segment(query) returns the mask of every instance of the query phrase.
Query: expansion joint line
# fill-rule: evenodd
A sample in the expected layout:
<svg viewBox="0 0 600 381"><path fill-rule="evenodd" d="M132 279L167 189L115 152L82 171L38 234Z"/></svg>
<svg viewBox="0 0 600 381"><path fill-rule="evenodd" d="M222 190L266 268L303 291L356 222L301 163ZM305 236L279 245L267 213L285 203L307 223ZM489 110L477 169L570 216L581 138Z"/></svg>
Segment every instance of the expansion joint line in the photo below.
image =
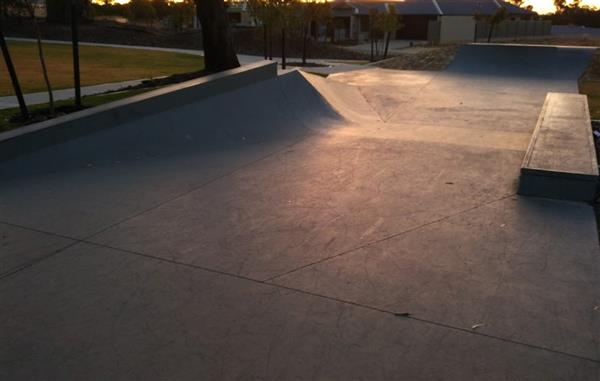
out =
<svg viewBox="0 0 600 381"><path fill-rule="evenodd" d="M163 201L114 223L96 232L81 239L29 227L0 220L0 224L19 228L39 233L55 236L73 241L69 244L49 254L35 259L13 269L5 273L0 273L0 281L57 255L74 246L79 243L92 243L89 240L102 233L121 224L139 216L192 193L222 179L230 176L242 170L283 152L288 149L296 145L301 143L313 135L313 133L307 131L307 133L296 141L286 145L282 148L244 164L241 165L236 168L225 173L217 176L187 191Z"/></svg>
<svg viewBox="0 0 600 381"><path fill-rule="evenodd" d="M161 262L189 268L200 271L206 272L270 287L288 291L333 302L384 314L390 315L400 320L412 321L458 332L477 336L506 343L525 347L558 355L565 356L598 364L600 364L600 360L557 350L541 346L501 337L443 323L432 320L426 319L407 313L394 311L348 300L329 296L317 293L253 278L237 274L230 273L193 264L181 262L176 260L164 258L94 242L85 242L91 245L108 249Z"/></svg>
<svg viewBox="0 0 600 381"><path fill-rule="evenodd" d="M79 243L83 243L120 252L127 254L154 260L159 262L172 264L223 276L292 292L354 307L394 316L400 320L412 321L458 332L477 336L510 344L524 347L590 362L600 365L600 360L523 342L492 335L423 318L404 312L399 312L347 300L274 283L268 280L261 280L196 265L125 249L82 239L75 239L62 235L44 232L37 229L33 229L9 223L5 223L8 225L65 238L73 239L72 243L54 253L13 271L0 277L2 279L21 271L55 255ZM431 225L451 217L465 213L491 204L513 196L512 194L464 210L410 230L413 231L427 225ZM370 243L381 242L406 233L408 231L392 235Z"/></svg>
<svg viewBox="0 0 600 381"><path fill-rule="evenodd" d="M355 252L361 249L369 247L401 236L438 223L442 222L446 220L494 203L501 201L508 198L513 197L516 193L512 193L501 197L457 212L423 224L377 239L365 243L321 259L305 265L300 266L296 268L280 274L275 275L265 280L267 282L283 277L304 269L344 256Z"/></svg>

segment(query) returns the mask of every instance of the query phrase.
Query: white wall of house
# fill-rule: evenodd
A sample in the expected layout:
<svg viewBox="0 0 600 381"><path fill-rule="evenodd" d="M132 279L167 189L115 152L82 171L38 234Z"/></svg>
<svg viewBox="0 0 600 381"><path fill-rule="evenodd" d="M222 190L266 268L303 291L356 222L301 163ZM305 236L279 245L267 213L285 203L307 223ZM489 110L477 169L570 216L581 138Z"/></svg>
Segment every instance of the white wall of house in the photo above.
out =
<svg viewBox="0 0 600 381"><path fill-rule="evenodd" d="M471 16L440 16L439 18L440 24L440 43L458 42L473 41L475 30L475 19Z"/></svg>

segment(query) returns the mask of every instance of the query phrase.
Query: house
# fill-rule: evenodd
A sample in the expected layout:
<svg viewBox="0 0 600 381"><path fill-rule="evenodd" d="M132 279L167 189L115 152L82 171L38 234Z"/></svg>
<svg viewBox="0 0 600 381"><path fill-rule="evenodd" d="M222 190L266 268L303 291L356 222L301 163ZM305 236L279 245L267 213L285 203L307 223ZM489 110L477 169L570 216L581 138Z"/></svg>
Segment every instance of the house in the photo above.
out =
<svg viewBox="0 0 600 381"><path fill-rule="evenodd" d="M403 1L336 1L332 2L332 15L334 19L334 38L339 41L346 40L366 41L369 37L369 29L370 13L373 9L379 12L387 12L388 6L393 5L403 24L395 34L395 39L443 41L473 40L475 33L480 34L484 28L477 29L477 18L481 19L493 15L499 8L503 7L507 9L510 21L531 21L537 14L531 11L500 0L407 0Z"/></svg>
<svg viewBox="0 0 600 381"><path fill-rule="evenodd" d="M226 13L227 11L228 18L230 25L242 27L249 27L256 26L256 21L252 16L247 1L226 1L227 7Z"/></svg>
<svg viewBox="0 0 600 381"><path fill-rule="evenodd" d="M26 3L8 3L0 0L0 11L1 13L15 17L31 17L31 12L32 10L36 18L45 18L47 13L46 10L46 0L31 0Z"/></svg>

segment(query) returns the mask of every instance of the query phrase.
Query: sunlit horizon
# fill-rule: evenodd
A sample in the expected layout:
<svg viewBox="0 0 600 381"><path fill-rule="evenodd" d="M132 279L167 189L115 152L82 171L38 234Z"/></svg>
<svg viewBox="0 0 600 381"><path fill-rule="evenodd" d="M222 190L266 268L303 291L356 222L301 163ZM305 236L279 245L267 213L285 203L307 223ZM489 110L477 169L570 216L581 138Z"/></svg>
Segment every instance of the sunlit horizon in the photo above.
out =
<svg viewBox="0 0 600 381"><path fill-rule="evenodd" d="M529 5L533 6L533 10L541 14L553 13L555 10L553 0L525 0L524 7ZM600 0L582 0L581 5L593 7L600 7ZM125 4L129 2L129 0L115 0L114 3ZM94 0L98 3L102 3L102 0ZM176 2L183 1L181 0L173 0ZM356 0L359 1L369 1L367 0Z"/></svg>
<svg viewBox="0 0 600 381"><path fill-rule="evenodd" d="M532 5L534 10L535 11L540 14L554 13L555 8L553 0L525 0L524 6ZM600 0L582 0L580 4L583 6L600 7Z"/></svg>

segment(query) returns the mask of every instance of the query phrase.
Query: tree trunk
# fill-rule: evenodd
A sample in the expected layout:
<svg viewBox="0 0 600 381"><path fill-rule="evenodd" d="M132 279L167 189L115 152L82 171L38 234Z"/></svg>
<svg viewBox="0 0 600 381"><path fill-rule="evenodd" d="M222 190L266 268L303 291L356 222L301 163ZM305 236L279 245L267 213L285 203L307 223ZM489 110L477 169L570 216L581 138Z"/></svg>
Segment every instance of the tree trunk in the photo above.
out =
<svg viewBox="0 0 600 381"><path fill-rule="evenodd" d="M6 1L0 1L0 17L7 18L8 18L8 7Z"/></svg>
<svg viewBox="0 0 600 381"><path fill-rule="evenodd" d="M384 53L384 57L382 58L386 59L388 54L390 40L391 34L391 32L387 32L386 35L386 39Z"/></svg>
<svg viewBox="0 0 600 381"><path fill-rule="evenodd" d="M71 7L71 21L72 43L73 66L74 72L75 100L75 105L77 109L82 108L81 95L80 72L79 57L79 39L78 22L79 17L77 4L74 2L77 0L72 0Z"/></svg>
<svg viewBox="0 0 600 381"><path fill-rule="evenodd" d="M263 21L263 28L264 46L264 59L267 60L268 58L268 33L266 24Z"/></svg>
<svg viewBox="0 0 600 381"><path fill-rule="evenodd" d="M198 18L200 22L202 30L205 65L205 69L210 72L216 72L235 68L240 66L234 48L225 8L223 0L195 0Z"/></svg>
<svg viewBox="0 0 600 381"><path fill-rule="evenodd" d="M491 41L491 40L493 33L494 28L494 24L492 24L494 23L490 24L490 28L487 41L489 44Z"/></svg>
<svg viewBox="0 0 600 381"><path fill-rule="evenodd" d="M269 28L269 60L273 61L273 34L272 29L274 28Z"/></svg>
<svg viewBox="0 0 600 381"><path fill-rule="evenodd" d="M69 0L46 0L46 19L48 22L59 23L63 23L63 24L67 23L68 8L67 1Z"/></svg>
<svg viewBox="0 0 600 381"><path fill-rule="evenodd" d="M303 41L302 60L302 65L304 66L306 65L307 51L308 30L308 26L305 24L303 27Z"/></svg>
<svg viewBox="0 0 600 381"><path fill-rule="evenodd" d="M282 69L285 70L286 68L286 64L285 45L285 28L282 28L281 33L281 47L282 65Z"/></svg>
<svg viewBox="0 0 600 381"><path fill-rule="evenodd" d="M44 57L41 39L41 33L38 22L34 20L34 23L37 35L37 40L38 52L42 69L44 80L47 88L49 99L49 113L52 118L55 112L54 107L54 101L52 88L49 80L47 68Z"/></svg>
<svg viewBox="0 0 600 381"><path fill-rule="evenodd" d="M370 29L369 32L371 47L370 45L371 50L370 55L370 61L373 62L375 61L374 52L374 42L373 29L370 25ZM370 23L371 25L371 22Z"/></svg>
<svg viewBox="0 0 600 381"><path fill-rule="evenodd" d="M0 46L5 63L9 73L15 94L17 98L22 116L25 121L29 116L27 106L26 106L21 88L19 84L17 75L8 49L3 31L2 19L0 16Z"/></svg>

